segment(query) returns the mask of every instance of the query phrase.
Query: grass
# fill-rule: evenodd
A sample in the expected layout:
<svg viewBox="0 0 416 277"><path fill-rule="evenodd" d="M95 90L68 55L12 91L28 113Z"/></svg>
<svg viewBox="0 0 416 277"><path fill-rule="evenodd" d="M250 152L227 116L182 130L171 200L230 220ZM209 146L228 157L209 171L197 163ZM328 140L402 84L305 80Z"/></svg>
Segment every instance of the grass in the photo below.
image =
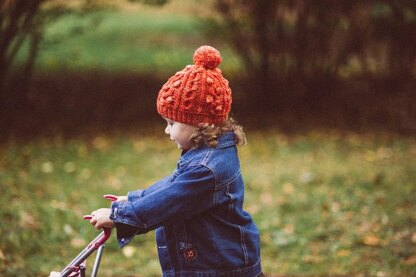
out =
<svg viewBox="0 0 416 277"><path fill-rule="evenodd" d="M197 40L198 34L191 35L184 44L190 44L190 46L177 49L174 46L179 44L181 39L195 28L195 19L177 16L165 16L156 22L151 21L154 19L152 15L127 12L121 12L100 11L83 16L75 15L68 15L49 27L47 32L45 44L38 60L40 67L53 69L57 67L71 69L85 69L98 68L106 70L123 70L146 71L150 68L159 69L164 66L178 68L178 64L185 60L192 61L192 56L189 55L193 39Z"/></svg>
<svg viewBox="0 0 416 277"><path fill-rule="evenodd" d="M261 232L263 268L267 276L325 276L330 275L361 276L414 276L416 272L416 220L414 212L416 205L416 172L413 167L416 162L416 138L393 137L386 135L371 135L311 133L307 135L286 136L277 132L248 132L249 145L239 149L246 186L246 209L251 212ZM60 270L98 233L81 216L109 203L100 196L106 193L123 194L127 191L145 187L162 177L171 173L178 157L178 150L164 137L162 132L109 137L101 136L66 141L60 138L9 143L2 146L0 152L0 214L2 221L0 228L0 276L46 276L50 270ZM106 246L100 270L100 276L160 276L160 272L153 232L135 238L131 244L122 250L118 249L114 235Z"/></svg>
<svg viewBox="0 0 416 277"><path fill-rule="evenodd" d="M139 5L132 9L126 9L93 11L85 14L70 14L62 16L57 20L47 25L44 40L41 45L36 64L37 69L47 71L67 70L74 71L86 70L125 71L139 73L157 73L174 72L192 63L192 55L194 50L201 45L208 44L220 49L224 60L221 68L230 72L235 72L240 66L238 59L225 44L214 39L207 39L204 33L204 26L198 18L193 10L200 6L199 2L182 0L177 3L191 6L180 12L174 10L179 8L172 3L162 7L143 7ZM22 60L27 50L23 49L19 59Z"/></svg>

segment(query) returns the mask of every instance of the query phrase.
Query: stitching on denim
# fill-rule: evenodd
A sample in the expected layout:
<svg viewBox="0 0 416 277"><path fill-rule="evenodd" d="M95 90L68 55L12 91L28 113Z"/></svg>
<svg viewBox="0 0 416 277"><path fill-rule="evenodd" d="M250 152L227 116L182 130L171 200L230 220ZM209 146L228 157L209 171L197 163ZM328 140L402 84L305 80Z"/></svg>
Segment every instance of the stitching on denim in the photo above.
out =
<svg viewBox="0 0 416 277"><path fill-rule="evenodd" d="M245 266L246 265L248 265L248 256L247 249L245 241L245 235L244 231L241 226L238 226L240 230L241 240L241 246L243 251L244 257Z"/></svg>
<svg viewBox="0 0 416 277"><path fill-rule="evenodd" d="M213 152L212 150L208 151L207 152L204 156L201 162L201 164L206 166L208 163L211 156Z"/></svg>
<svg viewBox="0 0 416 277"><path fill-rule="evenodd" d="M232 212L234 208L234 201L235 197L229 192L229 186L227 186L226 190L226 194L229 198L230 196L230 202L228 206L227 220L230 221L230 217L232 216Z"/></svg>
<svg viewBox="0 0 416 277"><path fill-rule="evenodd" d="M132 202L126 201L124 202L119 202L118 208L122 210L122 214L124 214L126 209L129 204L132 206L130 207L133 213L132 214L136 219L136 221L140 224L134 224L136 223L132 221L127 218L123 218L122 216L120 221L127 224L132 225L139 228L144 228L144 229L148 227L148 225L140 219L138 217L135 212Z"/></svg>
<svg viewBox="0 0 416 277"><path fill-rule="evenodd" d="M225 180L224 183L220 184L219 183L218 187L216 182L215 190L217 190L229 185L239 178L241 175L241 170L238 170L238 172L228 180Z"/></svg>
<svg viewBox="0 0 416 277"><path fill-rule="evenodd" d="M214 192L216 191L217 181L218 183L218 177L213 169L207 165L204 165L204 167L208 169L212 174L214 177L214 186L212 196L212 201L214 207L216 204L216 196Z"/></svg>
<svg viewBox="0 0 416 277"><path fill-rule="evenodd" d="M214 170L212 169L214 168L212 168L206 164L207 165L201 165L206 168L211 172L214 177L214 192L217 185L218 181L218 177Z"/></svg>
<svg viewBox="0 0 416 277"><path fill-rule="evenodd" d="M233 141L228 141L217 145L217 148L224 148L237 144Z"/></svg>

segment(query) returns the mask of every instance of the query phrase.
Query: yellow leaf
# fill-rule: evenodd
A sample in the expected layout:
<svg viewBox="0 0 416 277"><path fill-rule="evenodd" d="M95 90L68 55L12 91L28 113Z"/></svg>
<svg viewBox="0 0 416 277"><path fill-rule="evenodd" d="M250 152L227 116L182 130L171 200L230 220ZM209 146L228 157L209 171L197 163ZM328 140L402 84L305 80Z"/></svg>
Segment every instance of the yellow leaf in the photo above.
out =
<svg viewBox="0 0 416 277"><path fill-rule="evenodd" d="M295 190L293 184L289 183L284 183L283 186L283 191L286 195L290 195L293 194L294 190Z"/></svg>
<svg viewBox="0 0 416 277"><path fill-rule="evenodd" d="M413 232L411 239L412 243L416 244L416 231L414 234Z"/></svg>
<svg viewBox="0 0 416 277"><path fill-rule="evenodd" d="M256 204L252 204L248 206L247 206L246 210L251 214L253 214L253 215L257 213L260 209L260 206Z"/></svg>
<svg viewBox="0 0 416 277"><path fill-rule="evenodd" d="M84 239L80 238L73 238L70 243L71 245L72 246L76 248L80 248L87 245L86 244L86 243Z"/></svg>
<svg viewBox="0 0 416 277"><path fill-rule="evenodd" d="M106 138L99 136L93 139L92 143L95 148L102 150L100 149L105 149L109 146L109 142Z"/></svg>
<svg viewBox="0 0 416 277"><path fill-rule="evenodd" d="M378 246L382 243L381 242L380 238L374 235L367 235L363 237L363 244L369 246Z"/></svg>
<svg viewBox="0 0 416 277"><path fill-rule="evenodd" d="M415 255L408 257L404 262L404 264L412 266L416 265L416 255Z"/></svg>
<svg viewBox="0 0 416 277"><path fill-rule="evenodd" d="M27 211L22 211L20 214L20 226L23 228L27 229L36 230L40 228L40 225L38 220L34 215L33 213L25 212Z"/></svg>
<svg viewBox="0 0 416 277"><path fill-rule="evenodd" d="M322 259L322 257L315 255L310 255L302 257L303 262L315 264L315 263L319 263Z"/></svg>
<svg viewBox="0 0 416 277"><path fill-rule="evenodd" d="M342 249L338 251L337 254L338 257L345 257L350 256L351 252L350 250Z"/></svg>
<svg viewBox="0 0 416 277"><path fill-rule="evenodd" d="M260 196L261 202L266 205L270 205L273 204L273 198L271 193L269 192L263 192Z"/></svg>
<svg viewBox="0 0 416 277"><path fill-rule="evenodd" d="M123 248L122 251L123 255L128 258L132 257L136 251L136 249L132 246L127 246Z"/></svg>
<svg viewBox="0 0 416 277"><path fill-rule="evenodd" d="M76 170L76 166L75 166L74 162L68 161L70 162L66 162L64 165L64 168L65 172L70 173L75 171Z"/></svg>
<svg viewBox="0 0 416 277"><path fill-rule="evenodd" d="M293 234L295 230L295 229L293 224L288 224L284 226L283 231L285 233L289 235Z"/></svg>
<svg viewBox="0 0 416 277"><path fill-rule="evenodd" d="M42 172L47 173L52 173L54 169L53 163L49 161L42 163L41 168Z"/></svg>

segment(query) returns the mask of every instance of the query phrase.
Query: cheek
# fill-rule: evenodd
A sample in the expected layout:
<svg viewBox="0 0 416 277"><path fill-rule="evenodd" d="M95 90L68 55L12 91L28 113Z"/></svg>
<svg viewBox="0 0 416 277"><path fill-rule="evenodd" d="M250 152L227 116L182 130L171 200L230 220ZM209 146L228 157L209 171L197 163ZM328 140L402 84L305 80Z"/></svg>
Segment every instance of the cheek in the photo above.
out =
<svg viewBox="0 0 416 277"><path fill-rule="evenodd" d="M177 136L178 132L177 128L175 127L177 126L169 126L168 129L169 134L172 136Z"/></svg>
<svg viewBox="0 0 416 277"><path fill-rule="evenodd" d="M183 143L182 144L187 142L189 138L188 134L180 130L174 130L176 131L171 130L171 137L174 137L179 143Z"/></svg>

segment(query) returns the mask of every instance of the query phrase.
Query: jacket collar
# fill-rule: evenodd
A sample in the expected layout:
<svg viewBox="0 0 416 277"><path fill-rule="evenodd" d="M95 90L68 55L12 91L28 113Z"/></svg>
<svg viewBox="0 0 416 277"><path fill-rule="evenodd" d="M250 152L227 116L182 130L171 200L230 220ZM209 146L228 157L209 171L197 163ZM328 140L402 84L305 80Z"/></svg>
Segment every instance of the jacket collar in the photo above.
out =
<svg viewBox="0 0 416 277"><path fill-rule="evenodd" d="M178 166L180 167L188 162L201 150L206 150L211 148L208 146L203 146L198 148L193 148L187 151L182 152L181 156L178 162ZM214 148L216 149L220 149L235 145L236 144L234 132L229 132L222 135L218 138L218 145Z"/></svg>
<svg viewBox="0 0 416 277"><path fill-rule="evenodd" d="M236 140L235 133L233 132L229 132L224 134L220 137L219 136L218 142L219 142L217 146L216 147L217 149L224 148L235 145L236 144Z"/></svg>

